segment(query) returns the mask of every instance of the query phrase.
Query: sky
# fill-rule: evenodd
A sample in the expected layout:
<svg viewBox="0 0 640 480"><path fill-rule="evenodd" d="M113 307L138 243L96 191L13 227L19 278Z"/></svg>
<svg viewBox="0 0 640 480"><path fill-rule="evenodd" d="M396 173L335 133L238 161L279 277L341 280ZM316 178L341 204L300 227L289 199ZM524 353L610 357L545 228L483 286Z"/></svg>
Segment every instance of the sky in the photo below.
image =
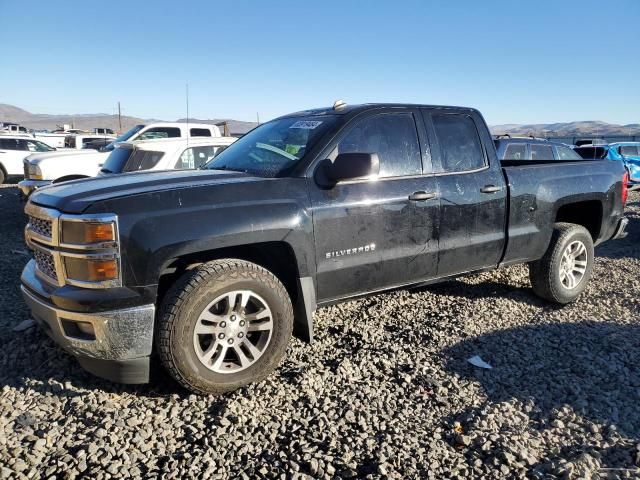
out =
<svg viewBox="0 0 640 480"><path fill-rule="evenodd" d="M338 98L350 103L393 102L472 106L481 110L489 124L565 122L579 120L600 120L619 124L640 123L640 0L541 0L537 1L497 0L277 1L165 1L47 2L0 0L0 101L38 114L115 113L120 100L123 114L171 121L186 116L186 87L188 83L190 118L227 118L264 121L294 111L331 105Z"/></svg>

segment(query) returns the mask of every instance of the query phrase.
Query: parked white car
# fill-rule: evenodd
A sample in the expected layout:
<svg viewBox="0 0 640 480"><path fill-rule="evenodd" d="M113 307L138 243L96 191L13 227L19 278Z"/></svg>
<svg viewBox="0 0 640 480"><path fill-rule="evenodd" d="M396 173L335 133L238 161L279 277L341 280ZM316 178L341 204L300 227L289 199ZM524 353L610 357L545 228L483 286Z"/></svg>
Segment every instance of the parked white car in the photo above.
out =
<svg viewBox="0 0 640 480"><path fill-rule="evenodd" d="M172 139L125 142L119 143L101 168L99 175L106 175L148 170L196 169L200 167L212 159L224 149L238 139L234 137Z"/></svg>
<svg viewBox="0 0 640 480"><path fill-rule="evenodd" d="M23 166L24 159L35 152L54 152L55 149L44 143L35 139L17 135L2 135L0 138L0 184L4 183L7 178L11 176L22 176L24 171Z"/></svg>
<svg viewBox="0 0 640 480"><path fill-rule="evenodd" d="M66 151L31 155L24 160L25 179L17 185L25 195L29 195L37 188L54 183L108 174L145 170L163 170L197 168L211 159L230 144L238 139L234 137L201 137L197 138L176 138L127 142L118 142L112 152L105 158L104 152L70 153Z"/></svg>

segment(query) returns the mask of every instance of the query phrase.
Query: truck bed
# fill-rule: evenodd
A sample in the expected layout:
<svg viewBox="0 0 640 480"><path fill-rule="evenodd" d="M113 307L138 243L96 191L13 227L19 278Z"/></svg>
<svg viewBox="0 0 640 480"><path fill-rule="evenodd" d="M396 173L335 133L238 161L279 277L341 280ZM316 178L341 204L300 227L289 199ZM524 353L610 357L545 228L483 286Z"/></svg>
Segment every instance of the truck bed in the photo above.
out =
<svg viewBox="0 0 640 480"><path fill-rule="evenodd" d="M505 265L528 261L542 257L549 243L554 222L570 220L563 217L562 206L585 202L585 206L598 204L597 209L601 211L600 219L590 214L585 220L591 225L589 229L596 244L609 239L614 233L616 223L610 219L621 215L621 203L617 200L621 195L624 167L617 162L603 160L555 161L501 161L502 168L508 188L509 198L507 217L506 236L507 240L501 265Z"/></svg>

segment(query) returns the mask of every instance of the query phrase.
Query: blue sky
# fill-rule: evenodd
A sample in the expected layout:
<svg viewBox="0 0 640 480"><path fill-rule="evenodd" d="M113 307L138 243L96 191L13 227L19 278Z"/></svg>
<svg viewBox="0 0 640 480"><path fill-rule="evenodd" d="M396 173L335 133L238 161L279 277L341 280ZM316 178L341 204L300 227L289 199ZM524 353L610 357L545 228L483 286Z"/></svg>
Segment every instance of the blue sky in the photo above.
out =
<svg viewBox="0 0 640 480"><path fill-rule="evenodd" d="M277 1L175 1L41 2L0 0L0 103L14 104L35 113L113 113L119 100L125 114L170 120L185 116L185 83L189 84L191 117L254 120L258 111L262 120L305 108L328 105L339 97L350 103L389 101L464 105L479 108L490 124L601 120L623 124L640 122L640 0L440 1Z"/></svg>

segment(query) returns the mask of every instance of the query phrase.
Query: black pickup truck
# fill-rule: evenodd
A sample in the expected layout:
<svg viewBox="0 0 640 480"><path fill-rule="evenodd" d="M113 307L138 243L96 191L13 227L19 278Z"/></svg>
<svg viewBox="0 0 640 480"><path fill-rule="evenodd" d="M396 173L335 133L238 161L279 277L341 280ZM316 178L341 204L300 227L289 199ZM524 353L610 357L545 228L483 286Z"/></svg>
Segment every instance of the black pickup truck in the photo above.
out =
<svg viewBox="0 0 640 480"><path fill-rule="evenodd" d="M292 333L309 342L313 339L313 313L317 307L384 290L439 281L459 275L519 263L528 263L533 292L551 302L566 303L575 300L585 288L593 270L594 245L625 235L626 180L622 163L607 161L499 162L489 130L478 111L468 108L383 104L348 106L339 104L331 108L304 111L275 119L254 129L198 171L145 172L63 183L38 190L27 204L26 240L34 255L22 273L22 292L35 320L88 371L113 381L147 383L151 366L156 359L181 385L198 393L222 393L265 377L280 363Z"/></svg>

